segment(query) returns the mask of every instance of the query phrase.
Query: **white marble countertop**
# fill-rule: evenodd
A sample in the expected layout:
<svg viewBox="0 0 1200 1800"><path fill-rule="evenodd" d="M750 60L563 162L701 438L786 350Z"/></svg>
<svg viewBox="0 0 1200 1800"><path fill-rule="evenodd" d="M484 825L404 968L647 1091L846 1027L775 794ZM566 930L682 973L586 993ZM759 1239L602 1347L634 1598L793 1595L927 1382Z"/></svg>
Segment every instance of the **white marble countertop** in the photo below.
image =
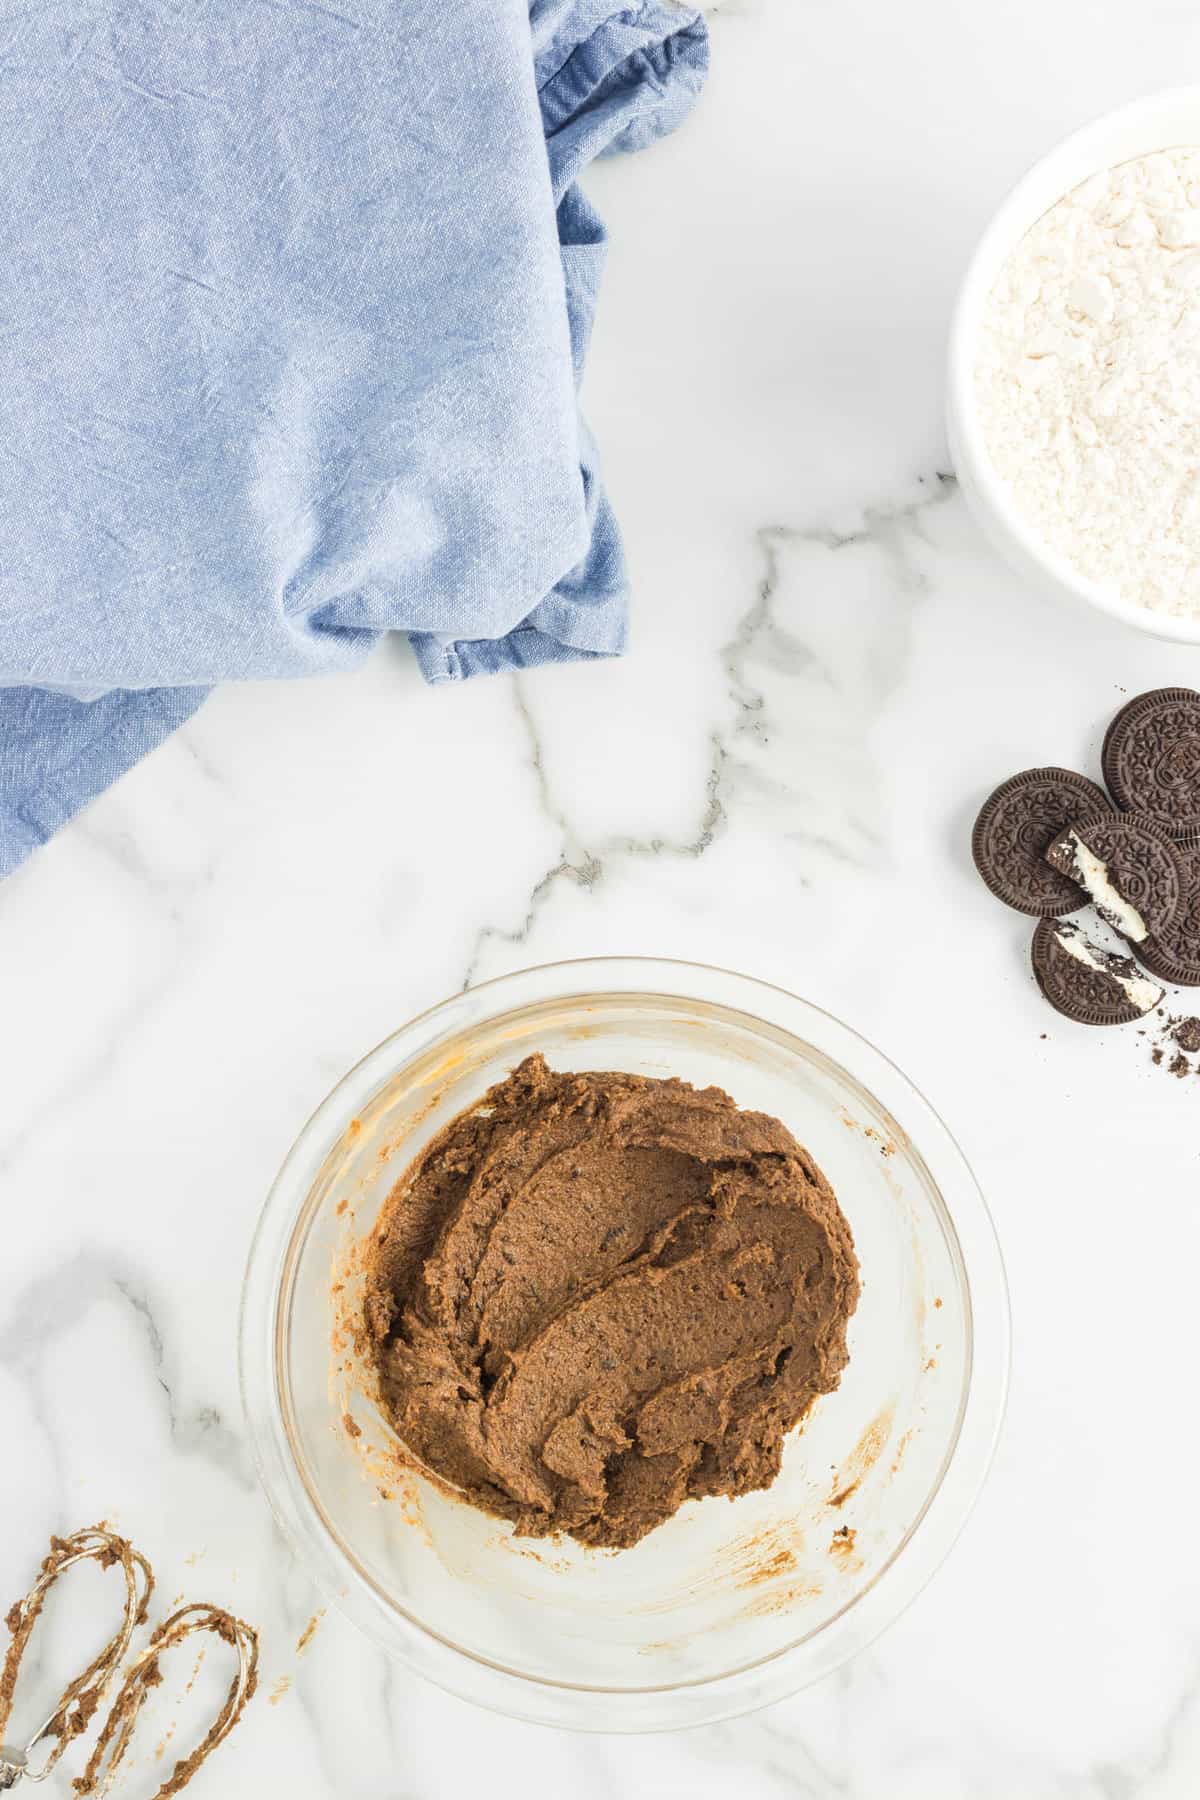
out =
<svg viewBox="0 0 1200 1800"><path fill-rule="evenodd" d="M991 901L970 870L968 828L982 794L1009 771L1044 760L1095 768L1101 729L1125 690L1198 678L1200 658L1036 600L992 559L947 477L940 374L949 302L972 241L1009 182L1066 129L1130 96L1200 74L1200 13L1175 1L1014 0L986 9L948 0L730 0L712 8L713 78L691 124L652 154L603 167L591 184L614 235L587 394L636 574L635 646L628 661L429 692L398 645L352 679L226 691L0 890L1 1148L6 1223L0 1320L0 1441L4 1447L0 1593L21 1592L50 1534L107 1516L156 1553L164 1588L228 1601L264 1628L266 1688L292 1677L277 1705L260 1700L192 1792L232 1800L457 1800L482 1780L498 1800L553 1793L822 1800L1190 1800L1200 1789L1200 1463L1194 1399L1200 1080L1170 1081L1134 1033L1085 1033L1045 1009L1025 969L1026 925ZM245 1250L264 1190L308 1111L357 1056L411 1014L466 982L535 961L620 950L724 963L787 985L843 1016L897 1059L953 1126L990 1197L1012 1279L1016 1360L1008 1421L993 1476L960 1546L908 1615L842 1675L760 1716L676 1738L578 1739L496 1719L406 1677L331 1613L299 1659L295 1641L320 1602L276 1534L251 1469L236 1387L235 1318Z"/></svg>

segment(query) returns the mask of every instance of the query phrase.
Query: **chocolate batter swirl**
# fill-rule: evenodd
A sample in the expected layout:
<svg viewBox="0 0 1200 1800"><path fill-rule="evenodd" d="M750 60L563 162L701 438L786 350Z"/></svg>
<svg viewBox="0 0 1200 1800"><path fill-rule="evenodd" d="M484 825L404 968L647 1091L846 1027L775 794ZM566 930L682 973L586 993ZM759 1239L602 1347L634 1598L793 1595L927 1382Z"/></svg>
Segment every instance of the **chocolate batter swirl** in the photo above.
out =
<svg viewBox="0 0 1200 1800"><path fill-rule="evenodd" d="M536 1055L443 1130L389 1195L369 1251L365 1337L378 1371L382 1404L400 1438L432 1473L529 1536L564 1531L590 1545L629 1547L673 1514L686 1498L763 1489L778 1474L783 1437L838 1380L847 1360L846 1325L858 1299L858 1268L849 1227L824 1176L778 1120L739 1109L723 1091L617 1073L556 1074Z"/></svg>

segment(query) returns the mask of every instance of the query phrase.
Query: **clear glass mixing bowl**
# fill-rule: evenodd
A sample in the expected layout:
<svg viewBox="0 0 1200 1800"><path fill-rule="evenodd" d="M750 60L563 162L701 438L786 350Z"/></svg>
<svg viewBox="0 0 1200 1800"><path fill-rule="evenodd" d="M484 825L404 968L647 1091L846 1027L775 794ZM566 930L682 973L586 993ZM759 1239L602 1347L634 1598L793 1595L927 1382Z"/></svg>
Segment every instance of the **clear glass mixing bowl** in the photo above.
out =
<svg viewBox="0 0 1200 1800"><path fill-rule="evenodd" d="M376 1641L418 1673L473 1701L533 1721L574 1729L657 1730L708 1722L772 1702L825 1675L869 1643L914 1597L950 1548L984 1480L1003 1414L1009 1347L1007 1292L997 1241L977 1184L947 1128L899 1070L847 1027L793 995L727 971L637 959L603 959L526 970L461 994L412 1022L368 1055L335 1089L300 1134L267 1200L249 1258L240 1323L241 1384L261 1479L284 1530L325 1593ZM693 1502L630 1551L587 1550L570 1540L525 1540L401 1464L349 1338L357 1297L357 1249L399 1173L445 1123L533 1050L558 1068L623 1070L723 1087L742 1105L779 1116L831 1179L853 1231L864 1279L843 1380L790 1438L779 1479L766 1492Z"/></svg>

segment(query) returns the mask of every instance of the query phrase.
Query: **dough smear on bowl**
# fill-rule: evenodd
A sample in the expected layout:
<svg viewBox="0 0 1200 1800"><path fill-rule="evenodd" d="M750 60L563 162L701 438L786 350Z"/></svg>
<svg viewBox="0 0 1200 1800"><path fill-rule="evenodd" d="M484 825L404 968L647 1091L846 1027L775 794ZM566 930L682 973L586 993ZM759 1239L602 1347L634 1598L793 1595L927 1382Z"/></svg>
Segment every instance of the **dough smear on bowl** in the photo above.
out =
<svg viewBox="0 0 1200 1800"><path fill-rule="evenodd" d="M830 1184L778 1119L740 1109L720 1090L620 1073L557 1073L533 1055L438 1135L391 1191L369 1246L364 1324L384 1411L403 1443L432 1473L526 1535L566 1532L587 1545L632 1546L691 1498L764 1489L778 1473L783 1440L821 1394L834 1390L847 1360L846 1329L860 1292L851 1232Z"/></svg>

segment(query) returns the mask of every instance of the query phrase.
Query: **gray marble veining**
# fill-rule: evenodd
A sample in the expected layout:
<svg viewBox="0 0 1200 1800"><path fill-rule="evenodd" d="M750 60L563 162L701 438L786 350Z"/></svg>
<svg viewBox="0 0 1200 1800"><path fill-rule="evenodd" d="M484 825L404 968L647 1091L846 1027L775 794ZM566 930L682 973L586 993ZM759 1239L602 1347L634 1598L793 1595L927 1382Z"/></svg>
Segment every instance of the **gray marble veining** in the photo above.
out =
<svg viewBox="0 0 1200 1800"><path fill-rule="evenodd" d="M972 813L997 779L1035 761L1095 766L1102 726L1126 690L1197 679L1189 658L1025 593L980 541L947 470L940 411L944 325L967 250L1006 186L1048 142L1090 114L1200 66L1200 16L1151 0L1131 24L1073 0L990 8L717 0L712 85L688 129L644 158L595 173L613 244L586 399L627 536L637 599L630 659L429 693L392 645L355 678L228 690L0 890L0 1165L7 1225L0 1316L0 1433L9 1446L0 1593L23 1590L51 1532L109 1518L154 1553L163 1601L177 1593L225 1601L263 1627L263 1693L194 1793L230 1800L459 1800L486 1780L496 1800L543 1794L752 1800L1193 1800L1200 1787L1200 1566L1194 1518L1200 1456L1191 1422L1199 1089L1163 1079L1135 1037L1071 1033L1042 1008L1026 970L1028 931L975 882L967 846ZM297 1651L323 1600L291 1558L255 1483L236 1385L235 1324L242 1265L262 1195L309 1110L369 1045L445 994L525 963L599 953L669 954L738 967L804 993L859 1028L913 1075L960 1138L994 1209L1013 1281L1016 1355L1011 1413L992 1481L951 1560L907 1615L849 1669L766 1714L672 1739L573 1739L477 1712L391 1666L332 1609Z"/></svg>

